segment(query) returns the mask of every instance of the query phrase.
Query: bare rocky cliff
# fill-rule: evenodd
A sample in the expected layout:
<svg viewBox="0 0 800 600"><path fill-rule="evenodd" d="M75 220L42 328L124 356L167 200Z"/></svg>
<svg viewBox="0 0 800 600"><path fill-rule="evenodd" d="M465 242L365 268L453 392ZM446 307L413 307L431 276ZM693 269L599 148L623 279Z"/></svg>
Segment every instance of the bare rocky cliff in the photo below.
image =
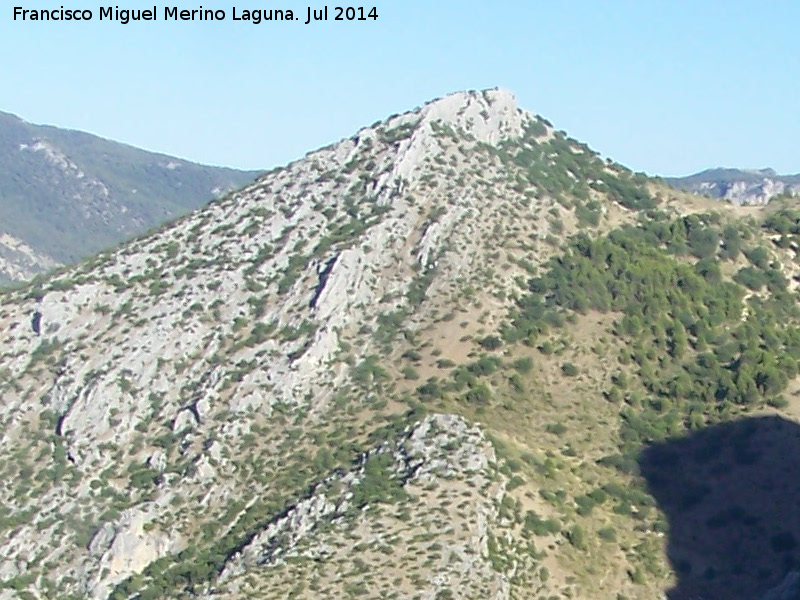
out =
<svg viewBox="0 0 800 600"><path fill-rule="evenodd" d="M800 175L781 176L771 169L753 170L723 169L713 169L682 178L669 178L665 181L678 188L686 190L696 194L709 196L713 198L728 201L736 205L758 206L768 204L774 197L786 194L791 195L800 194Z"/></svg>

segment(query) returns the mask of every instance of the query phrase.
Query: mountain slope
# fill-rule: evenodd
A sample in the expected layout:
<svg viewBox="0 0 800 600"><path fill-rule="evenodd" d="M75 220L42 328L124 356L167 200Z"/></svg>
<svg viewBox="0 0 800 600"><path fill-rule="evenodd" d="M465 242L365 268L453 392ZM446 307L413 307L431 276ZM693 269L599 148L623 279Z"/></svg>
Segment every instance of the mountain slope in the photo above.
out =
<svg viewBox="0 0 800 600"><path fill-rule="evenodd" d="M752 170L726 169L719 168L706 170L683 178L665 178L666 182L678 188L702 195L707 195L713 198L727 200L737 205L765 205L773 198L782 194L800 194L800 175L780 175L771 169Z"/></svg>
<svg viewBox="0 0 800 600"><path fill-rule="evenodd" d="M2 299L0 325L8 334L0 349L1 474L0 598L270 598L303 597L535 598L544 597L651 598L674 585L681 568L664 554L665 519L636 469L637 454L644 444L756 410L782 390L796 386L797 315L787 308L800 217L772 210L764 227L738 223L736 209L677 192L603 159L541 118L518 109L512 94L495 90L454 94L357 132L161 229ZM754 335L769 341L754 370L742 348L758 347ZM750 592L735 571L716 565L737 590ZM684 545L671 554L691 563L700 553ZM759 585L777 584L784 573L769 572ZM730 380L724 394L711 383Z"/></svg>
<svg viewBox="0 0 800 600"><path fill-rule="evenodd" d="M84 133L30 124L10 114L0 113L0 230L0 278L7 280L25 279L58 263L74 262L200 206L209 200L252 181L257 173L198 165L179 159L147 152Z"/></svg>

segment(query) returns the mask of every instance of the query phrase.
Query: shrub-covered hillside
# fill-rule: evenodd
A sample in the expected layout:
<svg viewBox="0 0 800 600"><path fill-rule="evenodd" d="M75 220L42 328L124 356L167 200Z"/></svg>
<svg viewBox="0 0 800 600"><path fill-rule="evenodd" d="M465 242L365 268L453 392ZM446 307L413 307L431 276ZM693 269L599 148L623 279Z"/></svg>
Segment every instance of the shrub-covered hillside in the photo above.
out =
<svg viewBox="0 0 800 600"><path fill-rule="evenodd" d="M787 508L795 499L792 433L798 416L800 328L797 300L800 207L791 197L761 209L727 206L682 193L601 157L536 115L520 110L506 91L458 93L362 129L148 235L2 296L0 311L0 504L0 600L43 598L108 600L289 598L552 599L753 598L778 585L800 562L800 527Z"/></svg>

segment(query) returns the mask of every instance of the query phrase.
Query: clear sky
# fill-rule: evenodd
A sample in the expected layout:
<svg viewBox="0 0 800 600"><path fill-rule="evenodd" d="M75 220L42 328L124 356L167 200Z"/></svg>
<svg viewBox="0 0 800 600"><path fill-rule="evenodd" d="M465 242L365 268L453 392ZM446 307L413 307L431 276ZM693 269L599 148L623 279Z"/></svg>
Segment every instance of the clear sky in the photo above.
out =
<svg viewBox="0 0 800 600"><path fill-rule="evenodd" d="M374 0L378 21L304 24L308 3L258 0L157 3L159 22L122 24L97 20L100 4L93 0L14 0L0 10L0 110L15 113L29 121L79 129L144 148L207 163L247 168L266 168L293 160L307 151L348 136L362 126L456 90L504 87L516 93L521 107L540 114L596 150L636 170L663 175L686 174L713 166L772 167L783 173L800 173L800 44L797 33L800 5L796 0L747 1L617 0L600 1ZM89 8L95 13L93 22L42 23L13 21L13 5L29 8ZM294 8L302 21L255 24L231 21L232 9ZM190 8L223 8L229 17L223 22L163 22L163 6ZM152 8L154 0L119 2L119 8Z"/></svg>

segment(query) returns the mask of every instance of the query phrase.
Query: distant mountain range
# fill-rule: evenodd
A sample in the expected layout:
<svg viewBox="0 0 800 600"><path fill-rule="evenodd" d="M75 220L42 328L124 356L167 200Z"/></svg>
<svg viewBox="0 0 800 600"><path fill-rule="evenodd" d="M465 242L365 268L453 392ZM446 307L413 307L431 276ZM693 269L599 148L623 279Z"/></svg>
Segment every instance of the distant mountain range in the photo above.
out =
<svg viewBox="0 0 800 600"><path fill-rule="evenodd" d="M790 175L780 175L772 169L749 170L725 168L715 168L706 170L686 177L676 178L665 178L665 181L674 187L714 198L727 200L737 205L764 205L776 196L783 194L800 194L800 174Z"/></svg>
<svg viewBox="0 0 800 600"><path fill-rule="evenodd" d="M72 263L201 206L212 199L253 181L259 173L200 165L165 155L148 152L81 132L31 124L13 115L0 112L0 281L21 280L59 264Z"/></svg>

